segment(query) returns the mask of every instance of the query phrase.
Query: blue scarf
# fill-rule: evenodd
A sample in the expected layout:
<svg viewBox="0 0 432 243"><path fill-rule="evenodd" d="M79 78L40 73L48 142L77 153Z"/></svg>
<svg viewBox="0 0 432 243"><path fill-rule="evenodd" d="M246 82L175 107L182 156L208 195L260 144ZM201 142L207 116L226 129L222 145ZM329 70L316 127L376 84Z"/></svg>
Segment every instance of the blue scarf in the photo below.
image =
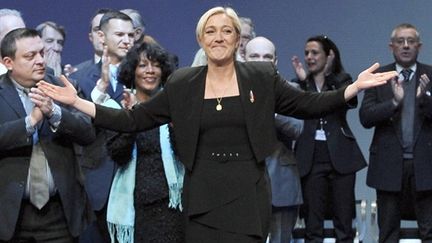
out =
<svg viewBox="0 0 432 243"><path fill-rule="evenodd" d="M134 242L134 223L135 219L134 200L135 177L136 169L136 158L137 154L136 145L134 145L131 161L126 165L118 169L112 183L111 189L108 202L107 217L108 228L112 243L116 242L123 243L130 243ZM161 155L169 190L169 203L168 207L173 208L177 208L182 211L181 197L183 185L183 180L185 171L183 165L175 158L170 141L168 124L159 127L160 136ZM111 102L107 102L103 105L113 107Z"/></svg>

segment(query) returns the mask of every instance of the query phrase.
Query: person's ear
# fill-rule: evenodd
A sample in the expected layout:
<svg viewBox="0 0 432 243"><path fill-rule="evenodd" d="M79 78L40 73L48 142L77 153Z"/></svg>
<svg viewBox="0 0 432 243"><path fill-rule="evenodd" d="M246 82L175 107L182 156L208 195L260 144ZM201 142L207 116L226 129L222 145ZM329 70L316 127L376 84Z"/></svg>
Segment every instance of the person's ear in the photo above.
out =
<svg viewBox="0 0 432 243"><path fill-rule="evenodd" d="M102 30L98 30L97 34L99 38L99 41L103 44L105 44L105 34Z"/></svg>
<svg viewBox="0 0 432 243"><path fill-rule="evenodd" d="M389 45L389 50L392 51L393 51L394 45L392 42L389 42L388 47Z"/></svg>
<svg viewBox="0 0 432 243"><path fill-rule="evenodd" d="M331 48L329 52L329 57L332 59L334 59L335 55L333 50Z"/></svg>
<svg viewBox="0 0 432 243"><path fill-rule="evenodd" d="M142 28L136 28L134 31L134 37L135 39L143 34L143 32Z"/></svg>
<svg viewBox="0 0 432 243"><path fill-rule="evenodd" d="M9 57L4 57L2 61L3 63L9 71L12 71L13 69L13 59Z"/></svg>

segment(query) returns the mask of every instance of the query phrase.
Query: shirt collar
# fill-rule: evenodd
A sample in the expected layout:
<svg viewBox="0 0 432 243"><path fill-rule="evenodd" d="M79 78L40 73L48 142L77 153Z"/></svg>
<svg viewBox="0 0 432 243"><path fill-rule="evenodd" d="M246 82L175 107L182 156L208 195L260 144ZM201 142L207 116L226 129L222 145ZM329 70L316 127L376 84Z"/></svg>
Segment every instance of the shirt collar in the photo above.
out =
<svg viewBox="0 0 432 243"><path fill-rule="evenodd" d="M9 75L9 77L11 80L15 88L18 92L20 94L28 94L30 90L30 88L26 88L21 85L11 77Z"/></svg>
<svg viewBox="0 0 432 243"><path fill-rule="evenodd" d="M402 73L400 72L405 69L406 68L404 68L400 65L396 63L396 70L398 73ZM413 70L412 71L412 73L415 73L417 68L417 64L415 62L413 65L408 68L409 69Z"/></svg>

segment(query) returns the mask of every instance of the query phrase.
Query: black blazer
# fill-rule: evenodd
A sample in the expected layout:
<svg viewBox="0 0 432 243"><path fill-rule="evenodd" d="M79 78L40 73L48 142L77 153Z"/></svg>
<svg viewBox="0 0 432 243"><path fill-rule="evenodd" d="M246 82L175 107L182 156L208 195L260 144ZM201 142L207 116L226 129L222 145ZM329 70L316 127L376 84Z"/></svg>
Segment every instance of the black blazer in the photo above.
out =
<svg viewBox="0 0 432 243"><path fill-rule="evenodd" d="M357 105L357 98L353 98L350 102L350 106L340 108L327 115L322 117L324 123L323 125L326 135L329 154L334 169L338 172L343 174L356 172L366 166L366 162L346 119L346 114L349 108L355 108ZM302 177L308 174L312 169L315 144L315 132L319 124L319 119L309 119L304 121L304 128L302 133L296 143L296 157L298 161L299 172ZM336 90L346 86L352 83L352 79L350 74L342 73L337 75L333 74L326 77L323 87L323 91L330 90ZM317 92L314 80L309 79L304 82L299 82L301 88L306 91Z"/></svg>
<svg viewBox="0 0 432 243"><path fill-rule="evenodd" d="M176 146L180 160L188 170L185 177L183 204L185 208L185 213L190 217L201 215L205 212L212 212L200 218L202 223L233 232L264 236L262 229L262 223L267 223L268 218L264 214L270 216L271 203L264 172L264 159L273 152L277 141L274 120L274 112L304 118L323 115L323 113L346 106L343 90L322 94L306 93L295 88L290 85L280 77L272 65L268 63L258 62L256 63L236 63L235 66L241 101L251 148L259 164L254 168L246 167L239 168L238 163L233 163L229 170L223 170L224 163L202 173L193 173L194 167L195 155L198 145L201 112L203 107L207 66L181 69L173 73L162 90L147 102L139 104L132 111L111 109L96 105L96 116L94 122L97 126L127 132L141 131L159 126L165 123L172 122L176 141ZM244 193L257 193L255 186L267 192L259 194L258 198L251 202L235 204L238 215L224 215L221 209L226 203L241 198ZM267 205L257 205L267 201Z"/></svg>
<svg viewBox="0 0 432 243"><path fill-rule="evenodd" d="M392 191L400 191L402 183L403 154L401 124L401 110L392 104L393 93L391 89L391 84L388 83L383 86L367 90L364 97L359 113L362 125L366 128L370 128L375 127L373 138L369 151L370 152L369 165L367 177L367 185L379 190ZM415 110L414 133L414 171L417 191L428 190L432 190L432 159L431 155L432 147L432 98L429 93L432 92L431 83L427 87L428 95L424 95L420 98L416 99ZM432 66L426 65L421 63L417 63L417 69L414 77L417 87L419 83L419 77L423 74L427 74L430 79L432 76ZM377 72L382 72L396 70L396 64L392 63L377 70Z"/></svg>
<svg viewBox="0 0 432 243"><path fill-rule="evenodd" d="M39 131L39 140L48 161L63 207L64 212L71 235L77 237L88 224L92 214L83 185L84 179L73 149L73 142L84 145L91 143L95 138L95 133L89 118L81 113L62 107L62 115L61 122L56 132L52 132L48 122L44 121ZM26 184L32 149L32 137L28 137L26 133L25 122L26 113L14 85L6 73L0 77L0 198L0 240L8 240L13 236ZM56 84L60 82L52 77L46 76L45 80Z"/></svg>
<svg viewBox="0 0 432 243"><path fill-rule="evenodd" d="M272 64L261 62L254 62L244 63L236 62L235 67L250 143L257 161L262 161L273 152L274 146L277 141L274 122L274 112L302 119L306 118L319 117L334 110L347 106L344 97L344 89L322 93L316 93L304 92L293 87L280 77ZM205 81L208 66L199 67L179 69L170 76L163 90L147 102L139 104L131 111L111 109L97 105L96 112L95 125L123 132L131 132L147 130L172 121L176 140L176 145L180 159L187 169L192 170L198 141L200 117L204 99Z"/></svg>

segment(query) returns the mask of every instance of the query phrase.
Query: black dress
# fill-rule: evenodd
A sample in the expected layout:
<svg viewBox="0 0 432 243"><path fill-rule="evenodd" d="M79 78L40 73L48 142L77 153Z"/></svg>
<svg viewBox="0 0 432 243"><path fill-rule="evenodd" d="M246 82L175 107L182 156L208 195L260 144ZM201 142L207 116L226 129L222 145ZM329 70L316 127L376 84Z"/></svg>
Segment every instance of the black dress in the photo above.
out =
<svg viewBox="0 0 432 243"><path fill-rule="evenodd" d="M159 127L145 132L138 133L135 139L125 134L120 136L111 148L114 152L113 159L120 164L123 164L127 158L126 154L130 154L130 149L134 140L137 145L137 159L134 198L135 216L135 233L134 238L136 243L184 243L184 223L182 213L177 209L168 208L169 198L168 186L161 157L161 151L159 133Z"/></svg>
<svg viewBox="0 0 432 243"><path fill-rule="evenodd" d="M243 110L239 96L222 98L222 111L216 111L217 99L205 99L201 119L199 141L200 145L197 150L197 156L192 173L187 172L185 178L184 195L185 205L189 206L187 214L186 243L261 243L265 241L268 231L271 209L268 179L263 162L258 163L253 155L248 138ZM256 221L253 229L246 227L244 221ZM254 232L262 232L259 236Z"/></svg>

